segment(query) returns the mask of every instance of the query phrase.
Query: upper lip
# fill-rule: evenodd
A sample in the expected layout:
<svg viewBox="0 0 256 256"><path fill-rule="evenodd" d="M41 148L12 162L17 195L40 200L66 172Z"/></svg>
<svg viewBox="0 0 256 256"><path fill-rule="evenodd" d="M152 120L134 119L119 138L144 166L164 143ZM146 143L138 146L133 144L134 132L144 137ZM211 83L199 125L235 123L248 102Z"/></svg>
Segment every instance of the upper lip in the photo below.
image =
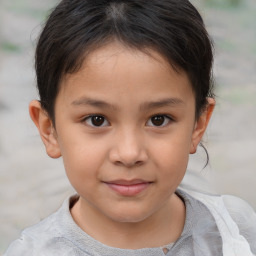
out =
<svg viewBox="0 0 256 256"><path fill-rule="evenodd" d="M119 179L119 180L108 181L104 182L108 184L123 185L127 185L126 186L139 184L146 183L152 183L149 181L144 180L140 179L136 179L130 180Z"/></svg>

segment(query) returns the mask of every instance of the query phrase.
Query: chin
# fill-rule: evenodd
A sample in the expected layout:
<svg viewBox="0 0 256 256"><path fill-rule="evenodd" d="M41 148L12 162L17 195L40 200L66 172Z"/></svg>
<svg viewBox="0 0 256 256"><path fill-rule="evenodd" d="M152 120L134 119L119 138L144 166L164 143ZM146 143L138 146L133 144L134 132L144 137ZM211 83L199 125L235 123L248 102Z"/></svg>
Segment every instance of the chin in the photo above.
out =
<svg viewBox="0 0 256 256"><path fill-rule="evenodd" d="M113 221L121 223L138 223L143 221L149 217L151 215L147 213L147 215L144 211L140 210L130 209L132 208L128 209L129 210L124 209L121 211L115 212L109 213L111 214L107 217L110 217Z"/></svg>

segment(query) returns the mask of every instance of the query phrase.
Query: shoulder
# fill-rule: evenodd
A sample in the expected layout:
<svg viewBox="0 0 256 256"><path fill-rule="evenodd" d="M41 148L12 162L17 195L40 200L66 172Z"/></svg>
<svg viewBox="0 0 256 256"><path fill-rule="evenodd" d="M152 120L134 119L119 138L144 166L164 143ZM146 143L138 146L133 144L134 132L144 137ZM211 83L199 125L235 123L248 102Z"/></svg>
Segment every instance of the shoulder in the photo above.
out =
<svg viewBox="0 0 256 256"><path fill-rule="evenodd" d="M56 222L57 212L56 212L37 224L25 229L21 234L21 236L10 245L4 256L22 255L33 256L37 255L38 256L44 256L43 248L52 240L57 236L59 232L57 227L58 225Z"/></svg>
<svg viewBox="0 0 256 256"><path fill-rule="evenodd" d="M67 241L63 223L69 218L67 217L69 210L69 200L67 199L59 210L37 224L25 229L22 233L19 239L15 240L9 247L4 256L19 256L23 255L30 256L40 256L63 255L68 255L72 256L78 254L73 254L67 249L73 247L71 242Z"/></svg>
<svg viewBox="0 0 256 256"><path fill-rule="evenodd" d="M255 240L256 238L256 214L253 208L244 200L238 197L230 195L222 195L218 196L214 195L196 195L197 199L203 199L203 201L209 203L217 208L224 210L228 210L227 211L233 220L238 226L240 230L250 229L255 235Z"/></svg>
<svg viewBox="0 0 256 256"><path fill-rule="evenodd" d="M240 226L249 226L254 228L256 233L256 214L253 208L244 200L238 197L230 195L225 195L209 194L186 189L185 192L195 199L200 201L204 203L204 204L212 209L219 209L220 213L225 211L227 211L234 221Z"/></svg>
<svg viewBox="0 0 256 256"><path fill-rule="evenodd" d="M239 224L240 224L240 222L246 223L248 222L252 224L255 223L255 228L256 226L256 214L252 207L244 200L238 197L230 195L223 195L221 196L225 206L234 220Z"/></svg>
<svg viewBox="0 0 256 256"><path fill-rule="evenodd" d="M228 234L232 234L232 238L236 237L237 241L242 242L243 238L247 241L250 246L253 253L256 254L256 246L255 242L256 238L256 214L252 207L248 203L242 199L234 196L228 195L217 195L202 193L197 191L191 190L184 190L191 196L197 200L201 201L210 211L214 217L217 224L222 234L226 237L228 237Z"/></svg>
<svg viewBox="0 0 256 256"><path fill-rule="evenodd" d="M241 235L244 236L249 243L253 252L256 253L256 242L255 244L256 238L256 214L252 207L245 201L241 198L229 195L223 195L222 197L224 204L233 220L237 225L239 229Z"/></svg>

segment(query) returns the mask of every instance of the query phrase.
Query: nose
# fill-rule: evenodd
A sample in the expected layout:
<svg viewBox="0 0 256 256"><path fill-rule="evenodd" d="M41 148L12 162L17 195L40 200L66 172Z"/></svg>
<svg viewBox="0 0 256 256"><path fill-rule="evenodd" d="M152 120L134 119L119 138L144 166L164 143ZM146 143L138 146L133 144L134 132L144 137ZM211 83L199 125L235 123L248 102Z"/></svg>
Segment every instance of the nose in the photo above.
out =
<svg viewBox="0 0 256 256"><path fill-rule="evenodd" d="M141 165L147 162L148 158L148 156L147 151L145 147L145 143L143 141L143 136L142 136L137 132L126 129L126 131L121 132L116 136L114 140L114 144L111 150L110 151L110 161L117 165L120 165L128 167L128 168Z"/></svg>

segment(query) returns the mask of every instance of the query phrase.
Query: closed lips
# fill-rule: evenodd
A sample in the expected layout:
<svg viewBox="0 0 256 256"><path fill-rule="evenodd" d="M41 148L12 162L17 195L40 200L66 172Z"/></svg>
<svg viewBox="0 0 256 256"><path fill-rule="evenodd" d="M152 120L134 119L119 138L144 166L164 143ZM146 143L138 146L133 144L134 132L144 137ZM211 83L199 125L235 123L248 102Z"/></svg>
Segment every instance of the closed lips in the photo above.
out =
<svg viewBox="0 0 256 256"><path fill-rule="evenodd" d="M145 190L152 182L150 182L142 180L135 180L131 181L121 180L116 180L118 181L105 182L111 189L120 194L126 196L133 196L138 194Z"/></svg>

